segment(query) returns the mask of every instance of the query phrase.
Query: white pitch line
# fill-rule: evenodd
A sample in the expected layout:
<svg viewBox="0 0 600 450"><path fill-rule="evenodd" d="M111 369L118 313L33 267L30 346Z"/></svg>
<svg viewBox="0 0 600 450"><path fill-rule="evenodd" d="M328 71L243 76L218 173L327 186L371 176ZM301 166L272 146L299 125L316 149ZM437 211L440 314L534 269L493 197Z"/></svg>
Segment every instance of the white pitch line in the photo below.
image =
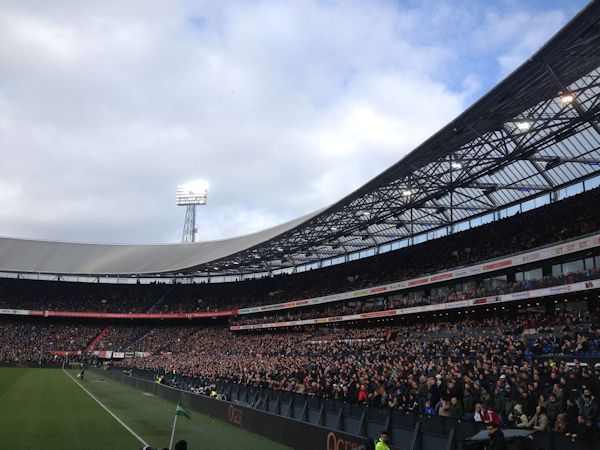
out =
<svg viewBox="0 0 600 450"><path fill-rule="evenodd" d="M128 431L145 446L147 447L150 445L146 442L127 425L118 417L103 404L90 392L83 386L79 383L78 383L76 379L63 368L63 372L81 388L106 411L116 420Z"/></svg>

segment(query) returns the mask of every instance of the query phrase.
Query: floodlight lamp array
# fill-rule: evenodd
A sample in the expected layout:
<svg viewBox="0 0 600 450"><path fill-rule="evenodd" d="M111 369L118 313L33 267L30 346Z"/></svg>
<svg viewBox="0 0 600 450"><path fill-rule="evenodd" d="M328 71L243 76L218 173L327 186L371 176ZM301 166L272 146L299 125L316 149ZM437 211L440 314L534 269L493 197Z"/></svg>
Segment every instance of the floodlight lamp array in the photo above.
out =
<svg viewBox="0 0 600 450"><path fill-rule="evenodd" d="M178 186L176 196L176 201L177 205L181 206L202 205L206 205L207 199L208 184L203 181L195 181Z"/></svg>

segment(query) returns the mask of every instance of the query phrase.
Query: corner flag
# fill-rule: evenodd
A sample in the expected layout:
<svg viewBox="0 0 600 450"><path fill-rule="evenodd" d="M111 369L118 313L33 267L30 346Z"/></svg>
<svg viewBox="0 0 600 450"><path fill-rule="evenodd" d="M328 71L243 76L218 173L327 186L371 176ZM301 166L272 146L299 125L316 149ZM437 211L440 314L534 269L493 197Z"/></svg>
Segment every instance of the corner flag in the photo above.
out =
<svg viewBox="0 0 600 450"><path fill-rule="evenodd" d="M191 419L191 413L184 407L178 401L176 409L176 415L183 416L187 418L187 419Z"/></svg>
<svg viewBox="0 0 600 450"><path fill-rule="evenodd" d="M178 416L183 416L190 420L191 420L191 413L178 401L176 408L175 416L173 424L171 437L170 441L169 448L173 448L173 443L176 425Z"/></svg>

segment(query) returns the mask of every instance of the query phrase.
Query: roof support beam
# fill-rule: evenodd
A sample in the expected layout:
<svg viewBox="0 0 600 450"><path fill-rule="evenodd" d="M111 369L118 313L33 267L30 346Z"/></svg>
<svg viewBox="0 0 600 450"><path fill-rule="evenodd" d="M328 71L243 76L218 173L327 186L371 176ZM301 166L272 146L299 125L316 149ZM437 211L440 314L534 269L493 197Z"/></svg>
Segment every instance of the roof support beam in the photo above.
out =
<svg viewBox="0 0 600 450"><path fill-rule="evenodd" d="M569 93L569 91L562 81L558 76L553 70L549 64L546 64L546 68L549 73L554 80L558 88L562 91L563 95ZM576 96L573 96L573 99L571 103L579 115L580 116L585 118L587 111L579 101ZM597 133L600 134L600 125L593 120L589 120L590 125L594 128Z"/></svg>

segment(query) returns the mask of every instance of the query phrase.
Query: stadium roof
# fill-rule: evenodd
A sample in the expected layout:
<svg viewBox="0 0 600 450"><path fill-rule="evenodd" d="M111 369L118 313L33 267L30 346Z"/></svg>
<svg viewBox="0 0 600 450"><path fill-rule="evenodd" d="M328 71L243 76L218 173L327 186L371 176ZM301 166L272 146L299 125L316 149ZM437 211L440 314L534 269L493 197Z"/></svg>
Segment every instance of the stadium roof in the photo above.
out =
<svg viewBox="0 0 600 450"><path fill-rule="evenodd" d="M112 245L51 242L0 237L0 271L58 274L101 275L148 275L168 273L197 273L217 275L264 272L320 261L407 238L493 212L600 174L600 1L593 1L533 56L476 103L400 161L354 192L329 207L279 226L243 237L192 244L154 245Z"/></svg>

